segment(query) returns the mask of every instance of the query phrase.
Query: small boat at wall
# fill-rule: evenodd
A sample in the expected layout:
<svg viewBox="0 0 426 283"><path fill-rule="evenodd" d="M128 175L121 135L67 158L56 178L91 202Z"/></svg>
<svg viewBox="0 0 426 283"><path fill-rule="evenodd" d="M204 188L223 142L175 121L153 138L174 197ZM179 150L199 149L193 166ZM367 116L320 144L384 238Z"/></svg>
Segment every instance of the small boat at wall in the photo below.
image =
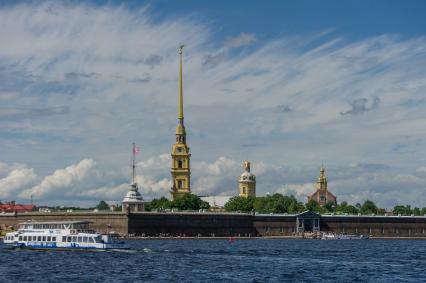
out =
<svg viewBox="0 0 426 283"><path fill-rule="evenodd" d="M322 233L321 238L323 240L365 240L369 238L369 237L365 235L353 234L349 234L339 233L341 234L335 233Z"/></svg>
<svg viewBox="0 0 426 283"><path fill-rule="evenodd" d="M51 250L117 250L128 249L128 246L122 241L110 234L100 234L89 228L90 221L67 221L39 222L29 221L20 224L17 231L7 233L3 239L5 246L11 248L21 248L42 250L46 249Z"/></svg>

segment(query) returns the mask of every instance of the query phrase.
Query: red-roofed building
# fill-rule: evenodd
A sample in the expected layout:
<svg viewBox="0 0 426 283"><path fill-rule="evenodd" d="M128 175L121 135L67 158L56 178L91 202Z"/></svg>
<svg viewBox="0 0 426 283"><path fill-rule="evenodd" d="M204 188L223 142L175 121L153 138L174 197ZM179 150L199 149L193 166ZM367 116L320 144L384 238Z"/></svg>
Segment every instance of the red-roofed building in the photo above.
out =
<svg viewBox="0 0 426 283"><path fill-rule="evenodd" d="M19 213L26 212L30 212L34 210L35 206L36 205L28 204L17 204L14 202L8 202L10 203L0 204L0 212L7 213L12 213L16 212Z"/></svg>

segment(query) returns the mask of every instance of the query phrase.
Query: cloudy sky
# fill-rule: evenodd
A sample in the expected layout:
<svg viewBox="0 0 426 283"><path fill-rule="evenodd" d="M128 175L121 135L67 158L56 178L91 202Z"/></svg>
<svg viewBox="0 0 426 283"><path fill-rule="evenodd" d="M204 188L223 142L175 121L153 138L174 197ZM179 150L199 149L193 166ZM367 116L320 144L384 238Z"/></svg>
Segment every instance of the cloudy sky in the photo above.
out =
<svg viewBox="0 0 426 283"><path fill-rule="evenodd" d="M185 122L192 154L192 191L200 195L233 195L237 193L237 177L242 171L241 162L248 157L258 180L257 195L277 192L293 194L303 201L312 191L322 163L325 167L330 189L340 200L355 203L371 199L383 207L405 204L424 207L426 203L426 24L424 1L299 1L293 3L281 1L258 2L244 1L130 1L123 4L117 1L24 2L0 2L0 200L30 201L31 195L37 204L61 204L90 206L102 199L112 203L120 201L128 189L132 141L142 146L138 158L138 179L144 199L170 195L170 151L177 121L178 45L185 42L184 78Z"/></svg>

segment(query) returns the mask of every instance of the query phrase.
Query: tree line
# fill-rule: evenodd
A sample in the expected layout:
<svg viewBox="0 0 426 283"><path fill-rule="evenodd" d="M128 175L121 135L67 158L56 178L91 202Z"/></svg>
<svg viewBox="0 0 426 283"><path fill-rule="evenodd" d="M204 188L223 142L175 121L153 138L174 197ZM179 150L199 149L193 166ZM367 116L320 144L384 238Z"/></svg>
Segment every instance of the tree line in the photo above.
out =
<svg viewBox="0 0 426 283"><path fill-rule="evenodd" d="M344 214L355 215L359 214L364 215L384 215L387 213L385 209L378 207L372 200L367 200L362 204L358 203L354 205L351 205L344 201L337 205L332 202L328 202L326 205L322 206L316 201L311 199L306 204L298 201L294 196L287 196L277 193L270 196L256 197L248 197L248 198L237 196L231 198L225 205L225 210L231 212L250 212L255 211L261 213L290 213L288 214L300 213L304 211L312 211L323 214L327 213ZM426 207L422 208L412 208L408 205L398 205L393 208L393 214L396 215L416 215L414 216L426 215Z"/></svg>
<svg viewBox="0 0 426 283"><path fill-rule="evenodd" d="M310 200L306 203L300 202L293 196L286 196L279 193L260 197L244 197L236 196L231 198L224 206L225 211L232 212L246 212L273 213L287 213L291 214L300 213L308 210L323 214L328 213L356 215L358 214L365 215L386 215L386 209L378 207L372 200L367 200L362 204L358 203L353 206L344 201L337 205L332 202L328 202L325 206L321 206L314 200ZM201 198L193 194L188 193L173 201L163 197L145 203L145 211L152 211L173 209L182 210L190 210L209 209L210 206L208 202L201 200ZM392 211L394 215L411 216L409 215L421 216L426 215L426 207L421 208L415 207L413 208L409 205L395 205ZM55 211L65 211L69 209L76 210L92 210L96 208L100 211L110 210L110 206L105 201L101 200L95 207L88 208L72 207L50 207ZM117 205L113 211L122 211L121 206Z"/></svg>
<svg viewBox="0 0 426 283"><path fill-rule="evenodd" d="M193 194L187 193L182 196L172 201L164 197L157 199L153 199L152 201L145 204L145 210L148 211L162 210L171 209L186 210L190 210L209 209L210 207L209 203L205 201L201 200L201 198Z"/></svg>

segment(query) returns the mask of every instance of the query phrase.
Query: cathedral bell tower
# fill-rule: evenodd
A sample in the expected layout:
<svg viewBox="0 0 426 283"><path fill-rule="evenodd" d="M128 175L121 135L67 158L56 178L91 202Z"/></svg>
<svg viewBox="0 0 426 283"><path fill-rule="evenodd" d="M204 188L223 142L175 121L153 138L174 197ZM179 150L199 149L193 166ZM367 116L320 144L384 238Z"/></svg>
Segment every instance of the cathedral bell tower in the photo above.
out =
<svg viewBox="0 0 426 283"><path fill-rule="evenodd" d="M320 204L322 206L326 205L326 204L331 202L335 205L337 204L337 200L336 196L331 193L328 189L327 184L327 179L325 175L325 168L321 166L320 170L320 174L317 180L316 185L316 192L315 192L310 196L308 196L308 201L310 200L314 200Z"/></svg>
<svg viewBox="0 0 426 283"><path fill-rule="evenodd" d="M244 166L245 171L241 174L238 180L239 188L239 196L247 198L248 197L256 197L256 178L254 174L250 172L250 162L246 160L243 164Z"/></svg>
<svg viewBox="0 0 426 283"><path fill-rule="evenodd" d="M175 134L176 138L175 143L172 148L171 156L172 156L171 172L173 183L171 190L173 201L186 193L190 193L190 157L189 148L186 143L186 133L184 124L183 105L183 90L182 67L182 57L183 49L184 45L181 45L178 50L180 56L179 75L179 85L178 108L178 124L176 128Z"/></svg>

